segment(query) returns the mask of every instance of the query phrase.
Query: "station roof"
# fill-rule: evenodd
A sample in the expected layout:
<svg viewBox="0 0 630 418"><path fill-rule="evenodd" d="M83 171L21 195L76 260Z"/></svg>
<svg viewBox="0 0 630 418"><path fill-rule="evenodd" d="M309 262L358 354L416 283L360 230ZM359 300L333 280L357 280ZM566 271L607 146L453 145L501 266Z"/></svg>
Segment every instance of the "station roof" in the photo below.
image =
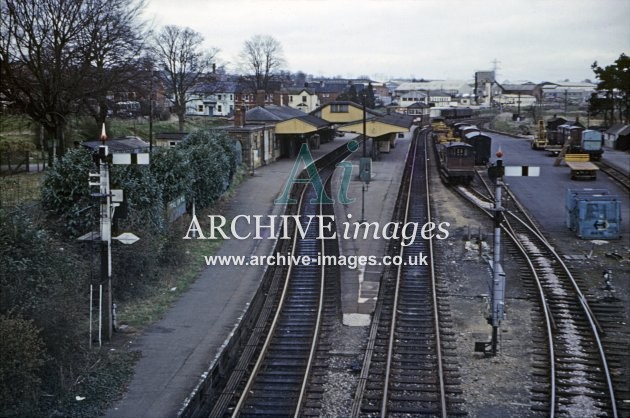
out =
<svg viewBox="0 0 630 418"><path fill-rule="evenodd" d="M246 124L267 123L275 124L275 132L278 134L300 134L312 132L329 127L328 122L318 117L287 106L268 105L264 107L256 107L247 111L245 116Z"/></svg>
<svg viewBox="0 0 630 418"><path fill-rule="evenodd" d="M413 123L414 117L409 115L403 115L398 114L394 115L389 115L381 116L366 120L366 126L365 131L367 136L372 137L377 137L394 133L403 133L409 131ZM340 131L347 132L363 133L363 123L360 121L341 126L337 129Z"/></svg>

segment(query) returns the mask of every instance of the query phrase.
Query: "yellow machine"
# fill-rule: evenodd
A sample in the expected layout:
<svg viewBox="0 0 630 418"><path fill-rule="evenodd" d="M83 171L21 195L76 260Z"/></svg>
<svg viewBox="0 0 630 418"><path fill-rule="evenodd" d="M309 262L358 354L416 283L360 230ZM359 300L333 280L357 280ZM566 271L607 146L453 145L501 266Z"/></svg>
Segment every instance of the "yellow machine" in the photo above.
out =
<svg viewBox="0 0 630 418"><path fill-rule="evenodd" d="M543 149L548 145L547 134L545 127L545 123L542 119L538 121L538 128L535 134L534 138L531 143L531 148L536 150Z"/></svg>

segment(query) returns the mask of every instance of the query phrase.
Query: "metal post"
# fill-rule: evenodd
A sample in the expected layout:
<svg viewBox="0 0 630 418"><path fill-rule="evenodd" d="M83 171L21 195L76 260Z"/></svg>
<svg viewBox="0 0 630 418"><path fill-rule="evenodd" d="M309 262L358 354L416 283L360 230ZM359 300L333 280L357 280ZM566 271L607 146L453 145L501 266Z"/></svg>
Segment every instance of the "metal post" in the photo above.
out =
<svg viewBox="0 0 630 418"><path fill-rule="evenodd" d="M89 346L90 350L92 347L92 331L93 323L92 325L93 317L93 285L90 285L89 306Z"/></svg>
<svg viewBox="0 0 630 418"><path fill-rule="evenodd" d="M498 328L504 316L505 275L500 262L500 226L502 221L501 206L502 184L502 177L497 177L495 185L494 229L493 275L492 286L492 304L491 308L492 342L491 340L492 355L496 355L497 350ZM497 167L502 168L502 160L497 160Z"/></svg>
<svg viewBox="0 0 630 418"><path fill-rule="evenodd" d="M102 298L103 300L102 293L103 293L102 289L102 285L103 284L99 285L99 326L98 339L99 347L103 346L102 345Z"/></svg>
<svg viewBox="0 0 630 418"><path fill-rule="evenodd" d="M362 120L363 134L363 157L367 157L366 140L367 142L366 131L366 98L365 93L363 93L362 98L363 116Z"/></svg>
<svg viewBox="0 0 630 418"><path fill-rule="evenodd" d="M362 182L362 198L361 217L360 222L362 223L366 221L365 218L365 196L366 186L365 182Z"/></svg>

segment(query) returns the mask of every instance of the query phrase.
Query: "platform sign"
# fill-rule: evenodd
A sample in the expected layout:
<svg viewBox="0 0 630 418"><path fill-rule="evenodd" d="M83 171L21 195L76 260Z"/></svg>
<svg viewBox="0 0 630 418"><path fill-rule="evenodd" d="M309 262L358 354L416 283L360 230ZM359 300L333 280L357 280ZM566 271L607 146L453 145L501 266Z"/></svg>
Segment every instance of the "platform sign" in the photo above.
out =
<svg viewBox="0 0 630 418"><path fill-rule="evenodd" d="M540 176L540 167L534 166L504 166L504 176Z"/></svg>

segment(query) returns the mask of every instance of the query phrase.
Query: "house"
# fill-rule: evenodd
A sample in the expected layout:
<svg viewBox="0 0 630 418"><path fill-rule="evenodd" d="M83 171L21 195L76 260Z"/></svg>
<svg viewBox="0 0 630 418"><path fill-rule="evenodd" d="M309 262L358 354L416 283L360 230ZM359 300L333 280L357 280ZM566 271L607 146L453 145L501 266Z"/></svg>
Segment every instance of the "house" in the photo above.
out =
<svg viewBox="0 0 630 418"><path fill-rule="evenodd" d="M232 114L235 107L236 83L229 81L220 81L206 81L198 83L189 90L186 108L186 115L193 116L219 116L226 117Z"/></svg>
<svg viewBox="0 0 630 418"><path fill-rule="evenodd" d="M297 88L289 89L286 98L287 99L282 101L288 105L288 106L303 111L301 112L309 113L316 109L319 105L319 98L314 89L304 87L302 88Z"/></svg>
<svg viewBox="0 0 630 418"><path fill-rule="evenodd" d="M337 100L338 96L339 96L347 90L349 84L347 80L322 80L313 83L309 83L310 87L314 88L316 94L317 94L320 104L323 105Z"/></svg>
<svg viewBox="0 0 630 418"><path fill-rule="evenodd" d="M267 91L260 89L255 91L248 80L241 78L236 82L235 102L235 106L245 110L248 110L257 106L276 105L286 105L284 98L287 94L287 92L280 81L270 81Z"/></svg>

